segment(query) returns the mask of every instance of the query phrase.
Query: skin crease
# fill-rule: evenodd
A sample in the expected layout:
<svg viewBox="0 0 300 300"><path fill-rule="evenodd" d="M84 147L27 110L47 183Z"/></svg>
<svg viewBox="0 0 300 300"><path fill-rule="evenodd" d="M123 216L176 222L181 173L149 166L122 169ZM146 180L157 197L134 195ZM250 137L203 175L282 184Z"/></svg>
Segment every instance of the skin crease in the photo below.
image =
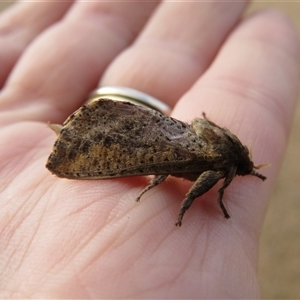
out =
<svg viewBox="0 0 300 300"><path fill-rule="evenodd" d="M43 3L19 3L0 16L0 50L0 56L2 88L0 95L0 269L0 298L259 298L257 270L258 241L269 198L283 158L297 97L299 80L299 41L292 23L278 11L262 11L246 18L241 17L247 2L135 3L80 2L62 6L57 2L47 9L48 23L39 24L43 18ZM97 86L99 80L101 85L124 85L150 94L173 106L172 116L183 121L189 121L205 112L210 119L220 126L225 126L251 149L255 164L272 163L271 167L260 171L269 178L264 182L251 176L234 179L232 185L225 191L224 202L232 219L224 220L216 201L217 192L215 188L197 200L186 214L181 228L174 226L180 203L192 183L172 177L145 195L139 204L133 200L147 184L148 178L139 177L100 181L75 181L54 177L44 166L56 137L46 122L61 123L76 109L83 104L90 91ZM13 20L21 20L39 5L40 13L35 19L36 27L28 26L29 36L21 35L17 41L11 37L24 29L24 24ZM14 43L18 43L18 52L13 51ZM11 64L1 64L9 58ZM56 23L58 15L65 15Z"/></svg>

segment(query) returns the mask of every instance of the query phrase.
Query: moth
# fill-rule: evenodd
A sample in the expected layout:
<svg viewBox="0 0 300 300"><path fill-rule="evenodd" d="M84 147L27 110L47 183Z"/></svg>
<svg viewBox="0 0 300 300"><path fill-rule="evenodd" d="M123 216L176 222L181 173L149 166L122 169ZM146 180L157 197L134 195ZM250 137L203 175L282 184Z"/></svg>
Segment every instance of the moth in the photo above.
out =
<svg viewBox="0 0 300 300"><path fill-rule="evenodd" d="M137 199L138 202L143 194L163 182L169 175L195 181L182 202L176 225L181 227L183 215L190 207L195 199L210 190L219 180L224 179L218 193L218 203L226 219L230 217L222 201L224 192L235 176L253 175L264 181L266 177L256 171L266 165L255 166L252 161L247 147L243 145L235 135L225 128L220 127L211 121L203 113L203 118L195 118L190 125L171 117L166 116L155 110L127 102L114 101L109 99L99 99L83 106L68 117L62 125L49 125L58 136L45 166L55 175L62 178L86 180L116 178L134 176L155 175L147 187L143 189Z"/></svg>

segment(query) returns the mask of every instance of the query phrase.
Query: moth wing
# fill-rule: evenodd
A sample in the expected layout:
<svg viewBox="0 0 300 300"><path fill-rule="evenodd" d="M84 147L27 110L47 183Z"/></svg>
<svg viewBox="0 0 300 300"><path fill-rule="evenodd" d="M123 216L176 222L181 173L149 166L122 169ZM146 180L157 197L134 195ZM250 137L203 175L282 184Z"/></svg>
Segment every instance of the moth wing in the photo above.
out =
<svg viewBox="0 0 300 300"><path fill-rule="evenodd" d="M107 99L100 99L83 106L69 117L64 123L48 159L47 168L53 173L60 177L83 179L96 179L155 174L167 174L184 172L188 163L193 164L197 158L197 152L206 145L194 132L189 125L175 119L166 116L154 110L126 102L120 102Z"/></svg>

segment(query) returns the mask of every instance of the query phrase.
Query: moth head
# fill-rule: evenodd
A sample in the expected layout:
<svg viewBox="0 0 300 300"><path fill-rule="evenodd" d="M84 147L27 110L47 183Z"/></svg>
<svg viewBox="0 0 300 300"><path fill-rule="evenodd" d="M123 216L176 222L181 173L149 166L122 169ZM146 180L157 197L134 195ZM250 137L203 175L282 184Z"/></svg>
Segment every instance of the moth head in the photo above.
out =
<svg viewBox="0 0 300 300"><path fill-rule="evenodd" d="M256 170L270 166L270 164L263 164L256 166L254 164L252 160L252 152L248 150L248 148L244 146L244 150L242 156L239 161L237 168L237 174L242 176L249 175L255 176L261 179L261 180L265 180L266 178L265 176L256 171Z"/></svg>

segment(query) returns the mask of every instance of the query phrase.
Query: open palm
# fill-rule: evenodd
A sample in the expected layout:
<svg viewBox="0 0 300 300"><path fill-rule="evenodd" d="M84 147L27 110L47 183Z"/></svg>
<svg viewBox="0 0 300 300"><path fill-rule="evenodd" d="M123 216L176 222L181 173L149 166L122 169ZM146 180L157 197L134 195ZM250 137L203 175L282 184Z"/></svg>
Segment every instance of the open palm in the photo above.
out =
<svg viewBox="0 0 300 300"><path fill-rule="evenodd" d="M3 87L0 94L0 297L5 298L21 297L92 298L250 298L259 297L257 274L258 240L269 197L283 157L298 90L298 64L299 42L293 26L281 13L274 11L260 12L245 19L241 18L247 2L201 3L116 3L100 2L28 3L18 4L0 16L0 83ZM120 85L135 88L159 98L174 108L172 116L184 121L189 121L205 112L211 120L235 133L252 151L255 164L272 163L272 167L261 171L269 178L264 183L251 176L234 179L233 183L225 192L224 200L232 219L225 220L217 204L217 189L213 189L195 202L186 214L181 228L174 226L182 200L192 183L172 178L145 194L140 204L133 201L147 184L148 178L139 177L98 181L74 181L55 177L44 166L56 137L46 123L62 123L70 113L82 105L100 80L100 85Z"/></svg>

